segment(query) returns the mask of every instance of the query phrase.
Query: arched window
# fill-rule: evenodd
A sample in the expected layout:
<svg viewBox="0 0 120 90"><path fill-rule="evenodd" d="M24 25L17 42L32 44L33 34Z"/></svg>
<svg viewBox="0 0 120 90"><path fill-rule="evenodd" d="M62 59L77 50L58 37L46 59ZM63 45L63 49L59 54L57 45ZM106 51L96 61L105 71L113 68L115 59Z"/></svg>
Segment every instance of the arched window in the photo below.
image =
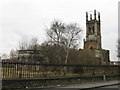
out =
<svg viewBox="0 0 120 90"><path fill-rule="evenodd" d="M93 26L93 33L91 34L94 34L95 33L94 28Z"/></svg>
<svg viewBox="0 0 120 90"><path fill-rule="evenodd" d="M100 27L98 27L98 29L97 34L100 35Z"/></svg>
<svg viewBox="0 0 120 90"><path fill-rule="evenodd" d="M89 26L89 34L91 34L91 28Z"/></svg>

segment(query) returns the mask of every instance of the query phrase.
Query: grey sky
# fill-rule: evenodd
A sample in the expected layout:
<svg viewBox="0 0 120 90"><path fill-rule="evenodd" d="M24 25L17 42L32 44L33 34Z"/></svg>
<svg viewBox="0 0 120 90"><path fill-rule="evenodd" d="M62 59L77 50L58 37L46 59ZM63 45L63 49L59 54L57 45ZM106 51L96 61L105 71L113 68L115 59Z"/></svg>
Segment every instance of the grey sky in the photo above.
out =
<svg viewBox="0 0 120 90"><path fill-rule="evenodd" d="M110 55L111 60L116 60L116 49L118 30L118 1L120 0L0 0L0 37L2 45L0 45L0 54L5 53L9 53L10 50L16 48L14 49L18 48L18 43L21 39L22 37L26 36L28 39L34 36L38 37L39 38L39 42L41 43L46 39L45 36L45 28L48 27L49 27L51 21L53 21L53 19L58 19L64 22L69 23L74 22L78 23L83 30L84 30L83 35L85 38L85 28L86 30L85 21L85 13L86 11L90 11L95 9L100 12L101 16L101 21L102 41L102 47L105 49L109 49L111 57ZM79 48L82 48L82 44L81 47Z"/></svg>

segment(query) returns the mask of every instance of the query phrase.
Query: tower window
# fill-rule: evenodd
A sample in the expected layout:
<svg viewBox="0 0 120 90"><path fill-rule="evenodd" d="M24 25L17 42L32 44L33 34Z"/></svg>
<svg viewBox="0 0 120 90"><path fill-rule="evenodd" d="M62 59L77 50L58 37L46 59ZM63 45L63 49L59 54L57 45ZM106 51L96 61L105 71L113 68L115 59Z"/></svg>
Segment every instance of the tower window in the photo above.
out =
<svg viewBox="0 0 120 90"><path fill-rule="evenodd" d="M95 33L94 30L94 26L93 29L93 35Z"/></svg>
<svg viewBox="0 0 120 90"><path fill-rule="evenodd" d="M89 26L89 34L91 34L91 28Z"/></svg>

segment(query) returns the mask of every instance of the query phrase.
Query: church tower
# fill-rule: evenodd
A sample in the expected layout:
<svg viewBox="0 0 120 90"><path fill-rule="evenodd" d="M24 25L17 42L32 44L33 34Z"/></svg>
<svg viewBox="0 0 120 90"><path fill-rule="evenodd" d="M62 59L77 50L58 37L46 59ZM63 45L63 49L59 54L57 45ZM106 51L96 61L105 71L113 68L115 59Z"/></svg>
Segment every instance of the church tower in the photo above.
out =
<svg viewBox="0 0 120 90"><path fill-rule="evenodd" d="M87 65L89 61L89 64L96 65L102 64L106 65L104 64L109 64L110 59L109 58L109 50L103 49L102 49L101 45L102 47L101 40L101 26L100 13L95 10L91 12L86 12L86 38L84 40L84 49L81 49L79 50L80 54L80 60L85 60Z"/></svg>
<svg viewBox="0 0 120 90"><path fill-rule="evenodd" d="M92 15L90 11L90 13L86 12L86 39L84 39L84 49L102 49L101 44L101 24L100 26L101 23L100 18L100 14L98 11L97 13L95 9ZM93 17L94 15L94 19Z"/></svg>

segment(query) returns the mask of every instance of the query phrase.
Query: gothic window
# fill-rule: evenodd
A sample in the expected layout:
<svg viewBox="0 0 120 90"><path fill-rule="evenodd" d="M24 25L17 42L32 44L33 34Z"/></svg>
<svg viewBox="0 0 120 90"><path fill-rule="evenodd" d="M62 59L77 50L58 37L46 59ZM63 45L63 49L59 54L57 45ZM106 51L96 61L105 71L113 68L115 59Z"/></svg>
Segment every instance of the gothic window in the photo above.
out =
<svg viewBox="0 0 120 90"><path fill-rule="evenodd" d="M91 34L94 34L95 33L94 28L93 26L93 33Z"/></svg>
<svg viewBox="0 0 120 90"><path fill-rule="evenodd" d="M98 36L99 34L99 29L97 32Z"/></svg>
<svg viewBox="0 0 120 90"><path fill-rule="evenodd" d="M98 26L97 34L100 35L100 28Z"/></svg>
<svg viewBox="0 0 120 90"><path fill-rule="evenodd" d="M89 34L91 34L91 28L89 26Z"/></svg>

